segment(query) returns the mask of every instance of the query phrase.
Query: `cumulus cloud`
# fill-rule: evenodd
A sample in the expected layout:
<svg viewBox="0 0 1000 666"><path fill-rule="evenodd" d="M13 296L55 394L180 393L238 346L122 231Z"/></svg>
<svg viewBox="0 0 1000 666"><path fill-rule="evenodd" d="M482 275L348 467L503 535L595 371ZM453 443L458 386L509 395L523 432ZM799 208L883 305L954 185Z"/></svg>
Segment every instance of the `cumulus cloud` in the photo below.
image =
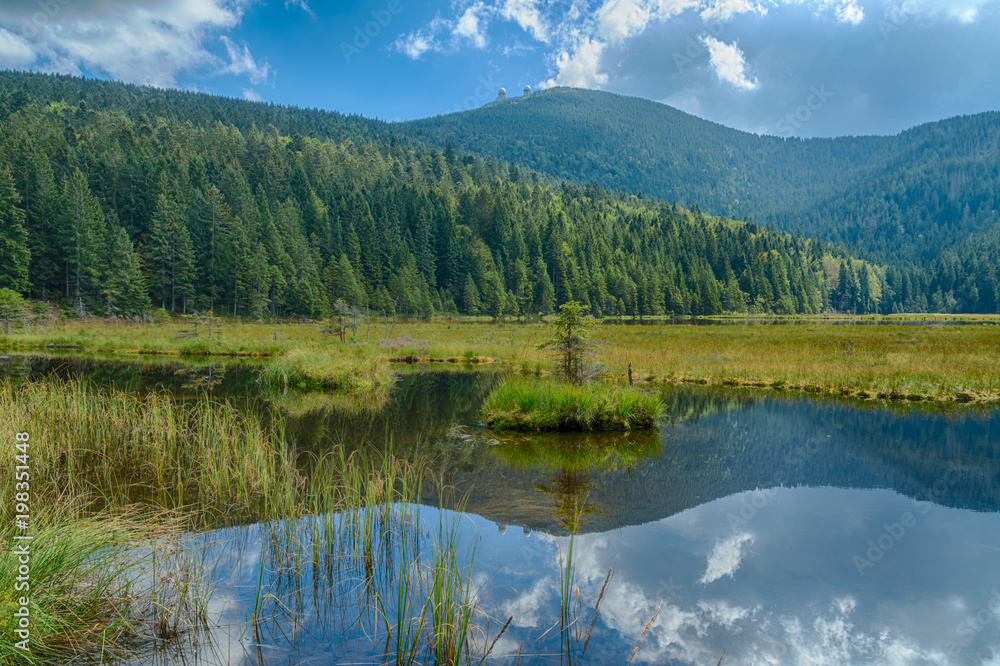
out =
<svg viewBox="0 0 1000 666"><path fill-rule="evenodd" d="M227 73L248 77L253 84L264 82L272 72L266 61L261 65L253 58L247 45L238 46L223 35L226 56L220 56L212 46L221 34L239 25L246 5L256 0L56 0L48 3L26 0L5 0L0 6L0 65L79 75L84 69L101 72L121 81L165 87L175 86L180 72L200 70L215 74ZM295 5L310 12L306 0L291 0L286 6Z"/></svg>
<svg viewBox="0 0 1000 666"><path fill-rule="evenodd" d="M651 13L644 3L639 0L608 0L598 10L596 14L599 30L603 37L613 43L617 43L645 29L651 18Z"/></svg>
<svg viewBox="0 0 1000 666"><path fill-rule="evenodd" d="M261 95L255 90L251 88L243 89L242 93L244 98L250 101L258 102L263 101Z"/></svg>
<svg viewBox="0 0 1000 666"><path fill-rule="evenodd" d="M447 53L456 51L465 45L470 44L478 48L485 48L488 42L485 31L489 21L488 12L481 3L467 8L463 14L455 20L446 19L438 15L424 27L399 36L390 47L416 61L427 52Z"/></svg>
<svg viewBox="0 0 1000 666"><path fill-rule="evenodd" d="M729 44L721 41L711 36L706 35L701 37L702 44L708 49L710 61L720 79L727 82L740 89L747 90L754 90L757 86L757 80L749 78L746 73L746 61L743 53L735 43Z"/></svg>
<svg viewBox="0 0 1000 666"><path fill-rule="evenodd" d="M839 21L856 25L861 23L864 18L864 10L853 0L849 0L837 8L836 15Z"/></svg>
<svg viewBox="0 0 1000 666"><path fill-rule="evenodd" d="M527 591L519 593L516 599L510 600L501 604L503 614L514 618L514 625L520 627L539 627L546 615L548 606L554 590L558 589L558 582L551 578L539 578Z"/></svg>
<svg viewBox="0 0 1000 666"><path fill-rule="evenodd" d="M599 88L607 83L609 76L601 70L601 58L607 45L600 40L581 35L574 46L570 49L564 49L557 53L554 59L557 75L542 84L547 87L558 86L566 86L584 88Z"/></svg>
<svg viewBox="0 0 1000 666"><path fill-rule="evenodd" d="M701 13L701 17L705 20L728 20L739 14L752 13L763 14L767 14L767 8L759 3L752 2L749 0L715 0L706 7Z"/></svg>
<svg viewBox="0 0 1000 666"><path fill-rule="evenodd" d="M481 21L479 14L482 10L483 6L479 4L467 8L463 15L460 17L454 29L454 33L457 37L466 39L479 48L484 48L486 44L483 21Z"/></svg>
<svg viewBox="0 0 1000 666"><path fill-rule="evenodd" d="M706 585L727 576L732 577L739 568L742 562L744 546L753 542L753 537L745 532L733 536L716 544L708 558L706 570L699 582Z"/></svg>
<svg viewBox="0 0 1000 666"><path fill-rule="evenodd" d="M537 40L547 44L549 40L548 28L542 16L538 6L538 0L505 0L500 10L500 14L504 19L513 20L523 29L531 34Z"/></svg>
<svg viewBox="0 0 1000 666"><path fill-rule="evenodd" d="M697 9L702 6L704 0L606 0L595 13L598 34L604 39L614 44L642 33L652 22L667 20L689 10ZM723 3L728 0L718 0Z"/></svg>
<svg viewBox="0 0 1000 666"><path fill-rule="evenodd" d="M26 66L34 62L37 56L34 50L28 42L18 35L16 35L3 28L0 28L0 67L6 67L13 68Z"/></svg>
<svg viewBox="0 0 1000 666"><path fill-rule="evenodd" d="M391 47L414 60L419 59L421 56L429 51L440 49L440 45L436 40L433 35L423 30L417 30L397 38Z"/></svg>

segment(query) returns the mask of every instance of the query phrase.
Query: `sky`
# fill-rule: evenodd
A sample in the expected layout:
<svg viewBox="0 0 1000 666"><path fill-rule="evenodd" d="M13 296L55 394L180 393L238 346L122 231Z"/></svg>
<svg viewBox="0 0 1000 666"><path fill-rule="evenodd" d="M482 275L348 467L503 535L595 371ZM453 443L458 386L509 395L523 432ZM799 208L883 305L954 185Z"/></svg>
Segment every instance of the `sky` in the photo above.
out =
<svg viewBox="0 0 1000 666"><path fill-rule="evenodd" d="M1000 0L454 0L450 2L403 0L4 0L0 5L0 68L65 73L339 111L390 120L406 120L471 109L492 101L501 85L514 97L525 87L573 86L647 98L731 127L762 134L805 137L895 133L924 122L1000 108Z"/></svg>

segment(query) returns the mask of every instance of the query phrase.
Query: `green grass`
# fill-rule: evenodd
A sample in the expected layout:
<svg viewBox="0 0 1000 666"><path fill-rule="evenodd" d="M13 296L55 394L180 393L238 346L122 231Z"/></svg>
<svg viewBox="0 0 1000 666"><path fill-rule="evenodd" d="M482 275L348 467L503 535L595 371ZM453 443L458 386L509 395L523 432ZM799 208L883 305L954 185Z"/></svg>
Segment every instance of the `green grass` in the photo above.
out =
<svg viewBox="0 0 1000 666"><path fill-rule="evenodd" d="M338 389L356 393L368 392L385 394L395 382L395 377L386 356L365 354L362 349L347 347L334 350L318 350L294 349L270 361L262 370L266 383L316 389Z"/></svg>
<svg viewBox="0 0 1000 666"><path fill-rule="evenodd" d="M659 397L635 388L620 385L596 384L577 386L552 380L533 381L516 377L505 381L490 393L482 408L482 419L494 430L547 431L610 431L641 430L655 427L662 413L663 405Z"/></svg>
<svg viewBox="0 0 1000 666"><path fill-rule="evenodd" d="M10 547L0 551L0 612L5 620L0 625L0 663L30 663L69 652L94 651L102 645L115 644L132 638L138 632L135 620L139 607L130 590L137 564L124 561L121 556L127 544L141 536L149 536L151 525L147 522L105 516L82 519L67 511L53 510L37 501L31 525L29 591L15 591L20 556ZM11 619L20 606L18 602L21 596L29 597L30 655L14 646L22 638L15 635ZM4 545L14 544L14 529L0 529Z"/></svg>
<svg viewBox="0 0 1000 666"><path fill-rule="evenodd" d="M354 553L376 553L371 525L383 524L391 503L411 500L419 485L420 470L389 455L376 458L335 449L319 457L298 458L285 441L279 420L267 423L228 404L204 400L184 403L162 394L142 395L115 390L100 390L81 382L48 381L16 385L0 380L0 440L13 442L18 431L30 433L32 562L31 569L32 653L18 656L32 664L72 653L125 650L130 640L161 634L174 635L179 622L196 625L206 600L188 598L194 588L170 575L171 589L146 585L139 591L134 581L156 578L150 575L172 550L163 539L146 556L136 557L135 545L155 534L177 534L183 530L340 512L354 513L343 531L316 534L345 545ZM17 599L11 577L17 568L13 551L0 550L0 613L10 619ZM9 621L0 624L0 663L12 656L13 627ZM2 515L0 543L11 544L15 533L12 505ZM14 474L0 475L0 494L15 497Z"/></svg>
<svg viewBox="0 0 1000 666"><path fill-rule="evenodd" d="M12 623L0 622L0 662L62 663L83 655L126 655L150 641L197 641L212 594L202 554L183 543L190 531L237 523L256 523L262 534L261 576L267 563L270 583L260 586L248 629L260 641L259 629L281 620L301 595L296 583L310 564L317 571L337 570L345 581L357 581L358 622L372 621L368 628L385 627L389 641L374 643L399 663L464 663L484 660L490 651L480 643L476 621L483 616L473 589L473 554L459 549L458 513L424 554L413 505L421 495L422 468L386 454L346 453L338 447L319 455L296 455L286 442L278 419L271 423L227 404L206 400L183 402L162 394L144 396L117 390L102 390L84 382L51 380L16 385L0 380L0 438L13 442L16 430L29 432L32 473L31 654L16 651ZM17 554L8 548L0 550L0 613L9 619L16 611ZM0 530L0 543L14 543L13 515L6 510ZM0 476L0 493L14 497L14 474Z"/></svg>

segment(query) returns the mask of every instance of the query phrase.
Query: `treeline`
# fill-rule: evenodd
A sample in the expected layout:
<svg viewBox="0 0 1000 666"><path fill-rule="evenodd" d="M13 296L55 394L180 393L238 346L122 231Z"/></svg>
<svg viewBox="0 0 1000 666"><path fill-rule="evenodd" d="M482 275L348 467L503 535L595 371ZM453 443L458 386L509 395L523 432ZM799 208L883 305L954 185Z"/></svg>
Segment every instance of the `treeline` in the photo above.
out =
<svg viewBox="0 0 1000 666"><path fill-rule="evenodd" d="M324 316L335 302L420 317L443 311L500 316L550 312L559 304L576 298L600 314L656 315L668 313L713 314L727 311L820 312L829 305L823 244L695 214L679 207L588 188L544 186L514 166L444 151L283 136L272 128L245 133L220 123L205 127L162 120L135 121L123 115L54 103L42 108L31 104L7 117L0 135L0 217L3 223L3 283L39 299L59 298L82 313L134 316L154 305L178 312L209 309L253 317L280 315Z"/></svg>
<svg viewBox="0 0 1000 666"><path fill-rule="evenodd" d="M577 299L603 315L716 314L726 312L816 313L831 309L862 312L926 309L938 301L958 304L963 292L921 279L914 267L877 267L821 242L717 218L656 200L610 192L598 186L556 185L532 172L499 161L403 141L365 139L363 119L335 128L342 116L307 111L299 126L294 111L261 104L60 77L3 74L0 82L30 80L32 85L0 90L0 285L38 299L59 300L82 314L137 316L156 306L174 311L211 310L252 317L273 315L326 316L336 303L423 318L437 312L516 316L550 312L561 303ZM323 138L283 132L267 119L305 128L314 121L322 126ZM990 302L999 291L977 287L979 304ZM61 90L77 90L73 104L56 95ZM100 111L95 99L128 109ZM168 117L146 114L162 102ZM202 121L217 114L235 122ZM960 270L949 278L962 285Z"/></svg>
<svg viewBox="0 0 1000 666"><path fill-rule="evenodd" d="M599 182L604 186L699 206L714 213L775 223L777 228L853 247L871 262L891 264L891 287L878 305L878 311L998 312L996 235L1000 232L1000 113L986 113L927 124L891 137L854 137L800 140L750 134L733 130L650 101L594 91L556 89L462 113L405 123L411 137L497 157L578 183Z"/></svg>

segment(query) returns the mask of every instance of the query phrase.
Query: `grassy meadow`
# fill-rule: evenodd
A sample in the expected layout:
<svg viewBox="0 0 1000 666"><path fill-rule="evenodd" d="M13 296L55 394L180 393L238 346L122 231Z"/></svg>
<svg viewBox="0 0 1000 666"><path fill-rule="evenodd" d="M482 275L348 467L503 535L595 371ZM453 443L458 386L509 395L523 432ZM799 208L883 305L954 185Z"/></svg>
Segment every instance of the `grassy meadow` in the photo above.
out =
<svg viewBox="0 0 1000 666"><path fill-rule="evenodd" d="M823 318L790 319L788 325L598 325L593 332L597 358L608 367L610 380L624 381L630 363L636 381L705 384L795 390L845 395L866 399L963 401L991 401L1000 397L1000 317L973 318L974 324L920 324L840 325ZM525 374L546 375L553 364L548 353L536 347L550 335L551 324L439 319L431 322L401 321L388 328L374 320L369 328L363 325L349 342L324 336L318 324L225 322L215 339L177 337L182 324L135 324L93 321L60 321L38 331L0 336L0 350L71 350L86 353L200 355L270 357L268 376L278 383L367 390L384 387L391 373L390 362L434 362L458 364L502 363ZM945 316L921 315L950 322Z"/></svg>

